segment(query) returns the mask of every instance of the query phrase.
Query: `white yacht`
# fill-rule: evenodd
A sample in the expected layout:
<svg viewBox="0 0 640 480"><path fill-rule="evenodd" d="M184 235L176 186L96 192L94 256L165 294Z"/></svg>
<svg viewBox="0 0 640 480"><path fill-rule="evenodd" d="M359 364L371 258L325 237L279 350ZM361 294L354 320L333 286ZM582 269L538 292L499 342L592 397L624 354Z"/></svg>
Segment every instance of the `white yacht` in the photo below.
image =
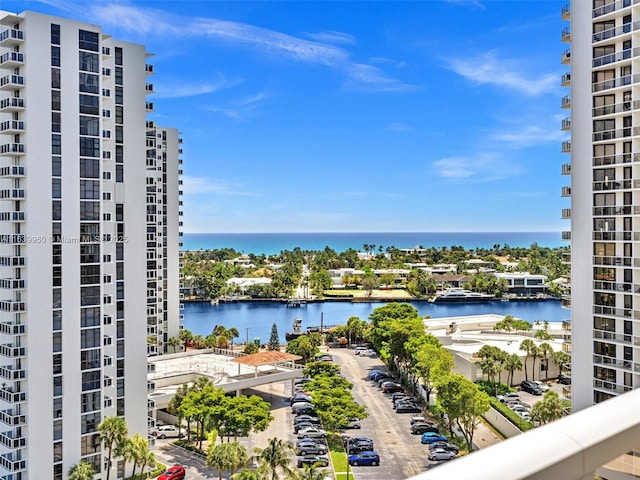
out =
<svg viewBox="0 0 640 480"><path fill-rule="evenodd" d="M449 288L444 291L437 293L436 296L428 300L434 303L457 303L486 302L492 301L496 299L494 295L469 291L461 288Z"/></svg>

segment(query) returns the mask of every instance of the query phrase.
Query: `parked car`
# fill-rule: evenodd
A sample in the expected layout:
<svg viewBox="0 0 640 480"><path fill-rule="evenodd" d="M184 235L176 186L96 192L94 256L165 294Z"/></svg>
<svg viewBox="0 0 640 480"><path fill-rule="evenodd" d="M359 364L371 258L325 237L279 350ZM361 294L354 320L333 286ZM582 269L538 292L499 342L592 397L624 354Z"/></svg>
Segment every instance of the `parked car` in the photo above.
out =
<svg viewBox="0 0 640 480"><path fill-rule="evenodd" d="M175 465L170 467L163 473L156 480L183 480L186 474L184 466L179 465Z"/></svg>
<svg viewBox="0 0 640 480"><path fill-rule="evenodd" d="M524 380L526 381L522 381L520 386L522 391L535 395L542 395L543 393L539 386L533 382L532 381L528 381Z"/></svg>
<svg viewBox="0 0 640 480"><path fill-rule="evenodd" d="M405 403L400 403L395 406L396 413L421 413L422 411L421 407L417 404L412 402L407 402Z"/></svg>
<svg viewBox="0 0 640 480"><path fill-rule="evenodd" d="M298 433L301 430L309 428L317 427L319 426L310 422L301 422L299 423L294 424L294 433Z"/></svg>
<svg viewBox="0 0 640 480"><path fill-rule="evenodd" d="M422 434L421 441L422 444L429 444L435 442L448 442L448 438L445 436L438 433L430 432L426 432Z"/></svg>
<svg viewBox="0 0 640 480"><path fill-rule="evenodd" d="M360 356L366 356L372 358L377 358L377 353L373 350L366 350L360 354Z"/></svg>
<svg viewBox="0 0 640 480"><path fill-rule="evenodd" d="M377 452L370 451L368 452L362 452L353 454L349 456L348 460L350 465L357 466L363 465L370 466L376 466L380 464L380 458Z"/></svg>
<svg viewBox="0 0 640 480"><path fill-rule="evenodd" d="M520 397L519 393L515 392L508 392L503 395L499 395L496 397L500 402L505 403L517 403L520 401Z"/></svg>
<svg viewBox="0 0 640 480"><path fill-rule="evenodd" d="M156 427L156 428L150 433L160 439L169 438L179 438L183 437L187 435L186 429L178 427L174 425L164 425Z"/></svg>
<svg viewBox="0 0 640 480"><path fill-rule="evenodd" d="M299 378L294 381L294 385L302 385L313 381L312 379L308 378Z"/></svg>
<svg viewBox="0 0 640 480"><path fill-rule="evenodd" d="M571 385L571 378L568 376L564 374L559 374L558 379L557 378L558 383L566 385Z"/></svg>
<svg viewBox="0 0 640 480"><path fill-rule="evenodd" d="M421 434L428 432L439 433L439 429L434 425L432 424L420 423L416 423L410 426L411 435L412 434L416 434L414 435Z"/></svg>
<svg viewBox="0 0 640 480"><path fill-rule="evenodd" d="M318 417L309 415L299 415L295 417L294 418L294 425L299 423L306 422L311 423L315 425L320 425L321 421Z"/></svg>
<svg viewBox="0 0 640 480"><path fill-rule="evenodd" d="M355 349L355 355L359 355L363 352L367 351L369 349L366 347L360 346L356 346Z"/></svg>
<svg viewBox="0 0 640 480"><path fill-rule="evenodd" d="M316 438L320 437L324 438L326 435L326 431L315 426L313 427L309 427L302 429L300 429L297 433L298 438Z"/></svg>
<svg viewBox="0 0 640 480"><path fill-rule="evenodd" d="M349 450L349 452L356 447L367 447L367 450L361 450L364 451L373 451L374 443L372 439L367 437L357 437L351 438L353 437L343 436L343 444L346 450Z"/></svg>
<svg viewBox="0 0 640 480"><path fill-rule="evenodd" d="M403 390L403 389L402 385L394 382L387 382L382 385L382 391L385 393L390 393L399 392Z"/></svg>
<svg viewBox="0 0 640 480"><path fill-rule="evenodd" d="M310 395L300 393L296 393L290 400L290 405L292 406L297 403L312 403L312 399Z"/></svg>
<svg viewBox="0 0 640 480"><path fill-rule="evenodd" d="M457 457L456 453L445 449L430 449L429 452L428 459L432 461L447 461Z"/></svg>
<svg viewBox="0 0 640 480"><path fill-rule="evenodd" d="M542 391L545 392L550 390L550 385L544 382L540 381L533 381L533 383L537 384Z"/></svg>
<svg viewBox="0 0 640 480"><path fill-rule="evenodd" d="M383 370L382 367L377 367L379 368L374 368L374 369L370 371L368 376L370 380L373 380L376 375L381 374L387 374L386 370Z"/></svg>
<svg viewBox="0 0 640 480"><path fill-rule="evenodd" d="M306 456L299 457L297 461L297 468L301 468L305 465L318 465L322 467L325 467L329 465L329 461L327 457L316 455L304 455Z"/></svg>
<svg viewBox="0 0 640 480"><path fill-rule="evenodd" d="M310 455L322 455L326 454L328 450L326 445L310 440L305 439L297 442L296 447L296 454L301 456Z"/></svg>
<svg viewBox="0 0 640 480"><path fill-rule="evenodd" d="M315 412L311 403L305 402L301 402L299 403L295 403L291 408L293 414L296 415L300 415L304 414L309 415L313 415Z"/></svg>
<svg viewBox="0 0 640 480"><path fill-rule="evenodd" d="M404 392L394 392L393 394L392 392L391 398L392 402L394 402L400 399L405 398L410 398L412 397L408 394Z"/></svg>
<svg viewBox="0 0 640 480"><path fill-rule="evenodd" d="M350 429L360 429L361 427L361 421L357 419L351 419L353 420L349 420L349 421L345 428Z"/></svg>
<svg viewBox="0 0 640 480"><path fill-rule="evenodd" d="M412 425L416 423L431 423L423 416L412 416L410 420L410 424Z"/></svg>
<svg viewBox="0 0 640 480"><path fill-rule="evenodd" d="M459 452L459 448L457 445L446 442L434 442L430 444L429 445L429 449L436 449L438 448L448 450L453 452L457 455Z"/></svg>

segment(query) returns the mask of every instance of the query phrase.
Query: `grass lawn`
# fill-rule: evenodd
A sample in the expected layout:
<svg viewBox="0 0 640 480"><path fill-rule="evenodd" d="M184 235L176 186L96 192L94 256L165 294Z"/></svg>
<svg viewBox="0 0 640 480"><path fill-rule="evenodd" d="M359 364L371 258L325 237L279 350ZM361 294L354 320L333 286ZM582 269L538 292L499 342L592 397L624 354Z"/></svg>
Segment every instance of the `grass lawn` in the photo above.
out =
<svg viewBox="0 0 640 480"><path fill-rule="evenodd" d="M335 480L346 480L347 476L347 457L340 438L338 435L334 435L327 438L329 448L329 452L335 475ZM352 473L349 478L353 478Z"/></svg>

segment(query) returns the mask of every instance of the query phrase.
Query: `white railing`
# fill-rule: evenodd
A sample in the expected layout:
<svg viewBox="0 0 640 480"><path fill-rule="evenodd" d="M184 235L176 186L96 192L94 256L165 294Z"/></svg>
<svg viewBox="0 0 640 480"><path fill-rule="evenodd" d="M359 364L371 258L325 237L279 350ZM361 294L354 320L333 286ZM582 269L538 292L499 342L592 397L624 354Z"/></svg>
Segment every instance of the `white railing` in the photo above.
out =
<svg viewBox="0 0 640 480"><path fill-rule="evenodd" d="M470 480L518 479L523 480L543 479L582 480L593 480L596 471L605 464L638 446L640 435L640 390L634 390L556 421L442 465L412 478L416 480L439 480L443 479Z"/></svg>

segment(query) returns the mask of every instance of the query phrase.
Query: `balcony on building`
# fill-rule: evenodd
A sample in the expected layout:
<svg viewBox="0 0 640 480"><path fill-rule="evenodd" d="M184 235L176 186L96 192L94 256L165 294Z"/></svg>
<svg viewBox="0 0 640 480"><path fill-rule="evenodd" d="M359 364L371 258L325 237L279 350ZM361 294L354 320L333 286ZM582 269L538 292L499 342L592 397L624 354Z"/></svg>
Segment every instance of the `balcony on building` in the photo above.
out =
<svg viewBox="0 0 640 480"><path fill-rule="evenodd" d="M571 219L571 209L569 208L564 208L566 209L562 209L561 216L562 219Z"/></svg>
<svg viewBox="0 0 640 480"><path fill-rule="evenodd" d="M24 110L24 98L11 97L0 100L0 112L7 112L9 113Z"/></svg>
<svg viewBox="0 0 640 480"><path fill-rule="evenodd" d="M561 108L566 109L570 109L571 107L571 99L569 95L565 95L567 96L562 97L561 102Z"/></svg>
<svg viewBox="0 0 640 480"><path fill-rule="evenodd" d="M14 450L26 446L26 438L14 431L9 431L0 433L0 444L5 446L6 448Z"/></svg>
<svg viewBox="0 0 640 480"><path fill-rule="evenodd" d="M565 118L564 118L561 123L561 130L566 131L570 130L571 128L571 118L569 117Z"/></svg>
<svg viewBox="0 0 640 480"><path fill-rule="evenodd" d="M570 8L570 4L566 4L562 7L561 12L561 19L564 20L570 20L571 18L570 12L571 12Z"/></svg>
<svg viewBox="0 0 640 480"><path fill-rule="evenodd" d="M561 193L561 197L571 197L571 186L563 186L562 189Z"/></svg>
<svg viewBox="0 0 640 480"><path fill-rule="evenodd" d="M13 346L13 344L0 344L0 355L9 358L13 359L25 357L26 353L26 348L23 346Z"/></svg>
<svg viewBox="0 0 640 480"><path fill-rule="evenodd" d="M19 52L15 52L7 52L1 55L0 56L0 67L3 68L10 69L17 68L24 65L24 54Z"/></svg>
<svg viewBox="0 0 640 480"><path fill-rule="evenodd" d="M562 75L561 80L561 86L565 87L569 87L571 84L571 75L570 73L566 73Z"/></svg>
<svg viewBox="0 0 640 480"><path fill-rule="evenodd" d="M593 479L597 474L610 478L602 468L637 445L640 437L640 409L636 408L640 400L640 390L634 390L590 407L492 446L438 466L433 469L413 477L413 480L435 480L445 479L468 480L491 480L505 478L517 478L521 480L548 479L577 480Z"/></svg>
<svg viewBox="0 0 640 480"><path fill-rule="evenodd" d="M0 379L7 381L14 381L21 380L26 378L26 369L16 369L9 366L0 366Z"/></svg>
<svg viewBox="0 0 640 480"><path fill-rule="evenodd" d="M145 102L145 107L147 112L153 112L154 110L154 103L152 102Z"/></svg>
<svg viewBox="0 0 640 480"><path fill-rule="evenodd" d="M561 145L561 152L566 153L570 153L571 151L571 141L563 141Z"/></svg>
<svg viewBox="0 0 640 480"><path fill-rule="evenodd" d="M6 29L0 33L0 47L5 47L9 48L14 47L23 43L24 41L24 32L18 29L10 28Z"/></svg>
<svg viewBox="0 0 640 480"><path fill-rule="evenodd" d="M593 83L592 86L592 92L594 93L612 89L624 87L628 87L632 83L632 79L635 82L640 81L640 75L634 75L633 77L630 75L626 75L621 77L607 80L601 82Z"/></svg>
<svg viewBox="0 0 640 480"><path fill-rule="evenodd" d="M561 55L561 64L566 65L570 64L571 56L571 51L570 49L566 49Z"/></svg>
<svg viewBox="0 0 640 480"><path fill-rule="evenodd" d="M20 75L11 74L0 78L0 90L10 91L13 90L18 90L24 87L25 83L24 76Z"/></svg>
<svg viewBox="0 0 640 480"><path fill-rule="evenodd" d="M597 57L592 60L592 67L595 68L601 67L614 64L621 61L630 60L632 56L632 49L626 49L616 53L607 54ZM637 56L636 52L634 50L634 56Z"/></svg>
<svg viewBox="0 0 640 480"><path fill-rule="evenodd" d="M609 14L624 8L627 8L631 6L631 0L616 0L618 1L609 2L604 5L600 4L603 3L598 1L599 5L593 9L592 14L593 19L597 18L601 16ZM638 1L634 0L634 5Z"/></svg>
<svg viewBox="0 0 640 480"><path fill-rule="evenodd" d="M570 28L568 27L566 27L561 33L561 41L564 42L570 42L571 40Z"/></svg>
<svg viewBox="0 0 640 480"><path fill-rule="evenodd" d="M147 83L145 86L145 91L148 95L149 94L155 93L154 89L154 85L150 83Z"/></svg>
<svg viewBox="0 0 640 480"><path fill-rule="evenodd" d="M0 145L0 155L6 155L21 156L25 154L25 145L22 143L10 143L8 144Z"/></svg>
<svg viewBox="0 0 640 480"><path fill-rule="evenodd" d="M0 200L19 200L25 198L25 189L0 189Z"/></svg>
<svg viewBox="0 0 640 480"><path fill-rule="evenodd" d="M632 23L626 23L622 25L614 28L611 28L597 32L592 35L592 43L596 44L600 42L608 40L619 37L622 35L630 34L632 30ZM640 22L634 22L633 27L633 31L637 30L640 25Z"/></svg>
<svg viewBox="0 0 640 480"><path fill-rule="evenodd" d="M145 67L145 71L146 75L153 75L154 73L154 69L153 65L149 64L146 64Z"/></svg>
<svg viewBox="0 0 640 480"><path fill-rule="evenodd" d="M7 134L16 134L24 132L24 121L11 120L5 121L0 123L0 133Z"/></svg>
<svg viewBox="0 0 640 480"><path fill-rule="evenodd" d="M17 457L16 453L8 453L0 455L0 467L4 468L4 469L14 473L22 471L26 469L26 460L21 459ZM7 478L18 478L17 477L10 477L4 477Z"/></svg>
<svg viewBox="0 0 640 480"><path fill-rule="evenodd" d="M4 410L0 411L0 423L10 426L18 426L26 424L26 415L22 414L14 414L13 409Z"/></svg>
<svg viewBox="0 0 640 480"><path fill-rule="evenodd" d="M20 301L8 300L0 301L0 312L25 312L26 310L25 302Z"/></svg>
<svg viewBox="0 0 640 480"><path fill-rule="evenodd" d="M26 325L20 324L1 322L0 325L0 333L9 336L15 336L24 335L26 332Z"/></svg>
<svg viewBox="0 0 640 480"><path fill-rule="evenodd" d="M562 170L561 173L563 175L571 175L571 163L564 163L566 164L562 164L561 169Z"/></svg>
<svg viewBox="0 0 640 480"><path fill-rule="evenodd" d="M109 47L103 46L101 52L102 50L102 55L105 57L110 57L111 55L111 51Z"/></svg>

